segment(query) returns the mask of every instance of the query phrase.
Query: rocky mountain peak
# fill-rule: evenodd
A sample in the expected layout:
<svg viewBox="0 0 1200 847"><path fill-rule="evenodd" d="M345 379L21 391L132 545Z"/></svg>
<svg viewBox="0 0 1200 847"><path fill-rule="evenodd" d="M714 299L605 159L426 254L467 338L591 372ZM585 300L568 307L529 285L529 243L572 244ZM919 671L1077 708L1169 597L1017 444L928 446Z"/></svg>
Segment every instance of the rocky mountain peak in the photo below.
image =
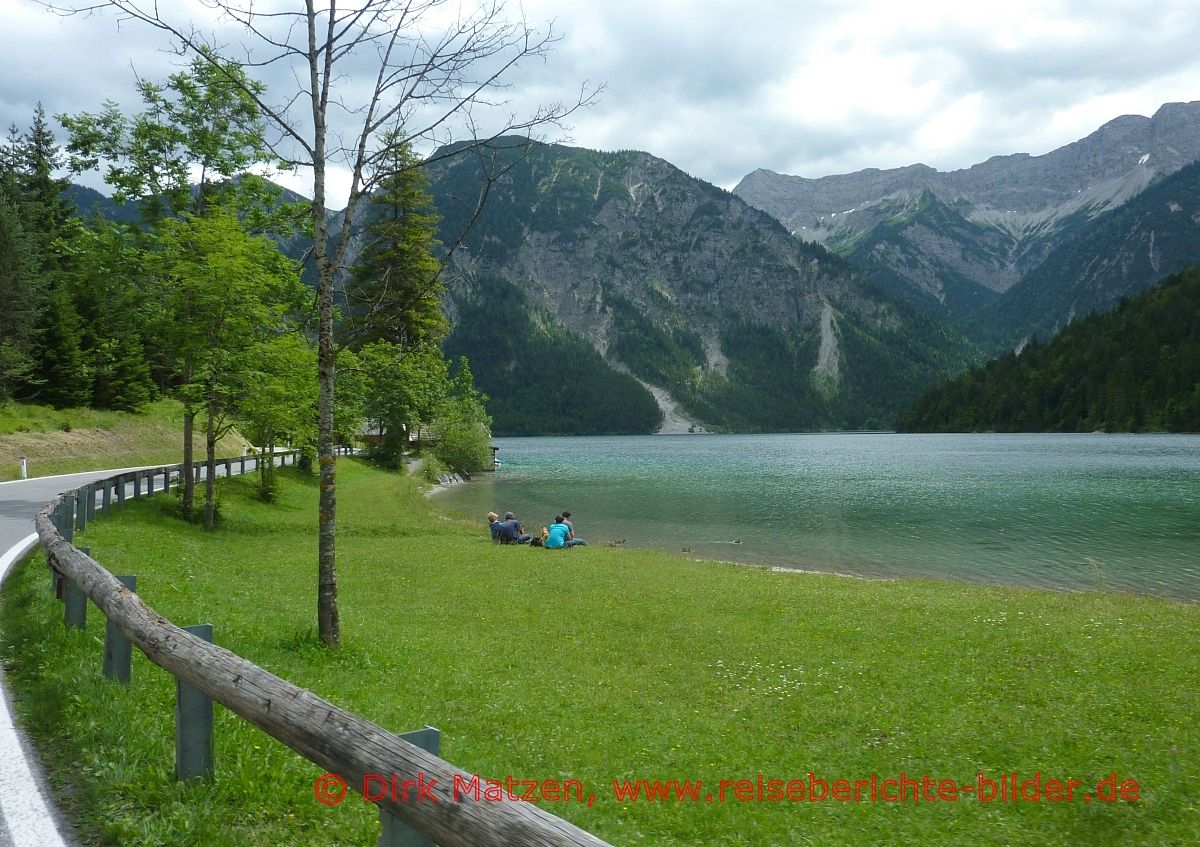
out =
<svg viewBox="0 0 1200 847"><path fill-rule="evenodd" d="M803 231L812 240L824 241L835 227L828 226L833 213L843 216L898 192L932 190L944 203L967 202L974 208L968 218L989 217L995 212L1032 214L1053 219L1064 204L1073 204L1079 194L1090 192L1089 201L1107 208L1145 187L1157 175L1171 173L1200 157L1200 101L1164 104L1151 118L1129 114L1112 119L1086 137L1038 157L1023 153L995 156L965 169L942 173L921 163L888 170L871 169L811 179L759 169L743 178L733 193L777 218L792 231Z"/></svg>
<svg viewBox="0 0 1200 847"><path fill-rule="evenodd" d="M1152 117L1125 115L1110 120L1084 138L1042 155L1019 153L995 156L968 168L943 173L922 164L886 170L872 169L811 179L757 170L741 181L733 193L776 218L798 238L821 243L860 266L887 289L945 316L959 315L1009 289L1073 231L1145 191L1152 184L1200 158L1200 101L1163 104Z"/></svg>

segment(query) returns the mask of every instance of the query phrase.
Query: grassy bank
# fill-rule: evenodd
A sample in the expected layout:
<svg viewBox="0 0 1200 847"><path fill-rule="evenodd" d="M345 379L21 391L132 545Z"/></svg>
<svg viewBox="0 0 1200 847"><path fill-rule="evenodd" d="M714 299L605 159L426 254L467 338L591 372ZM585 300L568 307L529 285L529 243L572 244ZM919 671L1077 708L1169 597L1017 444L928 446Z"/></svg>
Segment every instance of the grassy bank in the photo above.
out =
<svg viewBox="0 0 1200 847"><path fill-rule="evenodd" d="M27 457L31 477L107 468L176 463L182 459L182 406L175 401L163 400L150 405L142 414L89 409L58 409L30 404L10 403L0 405L0 481L19 478L19 457ZM218 443L218 455L239 455L244 442L240 434L233 432ZM194 440L198 459L204 455L203 435L200 431Z"/></svg>
<svg viewBox="0 0 1200 847"><path fill-rule="evenodd" d="M982 844L1195 844L1200 838L1200 607L1115 594L1072 594L918 581L875 582L689 561L655 552L584 548L562 552L491 545L481 528L440 517L409 480L343 460L339 480L339 571L345 647L333 653L315 646L315 481L288 472L280 503L270 507L251 500L250 479L225 482L223 526L211 535L168 518L153 501L132 504L120 519L94 523L84 537L96 557L116 573L137 573L141 597L180 625L210 621L218 643L396 732L431 724L443 730L443 757L483 776L581 780L596 804L551 803L548 808L617 845ZM179 786L173 782L173 683L138 653L129 690L105 683L100 675L102 622L93 609L86 633L66 633L40 559L21 566L3 591L3 646L19 712L48 764L59 797L92 842L131 845L372 845L378 834L375 810L354 797L332 810L315 802L311 787L320 770L218 708L216 780L208 785ZM826 780L925 775L967 783L1013 771L1094 785L1112 772L1139 783L1139 800L1129 803L871 802L634 802L613 799L612 779L701 779L714 791L721 779L819 777Z"/></svg>

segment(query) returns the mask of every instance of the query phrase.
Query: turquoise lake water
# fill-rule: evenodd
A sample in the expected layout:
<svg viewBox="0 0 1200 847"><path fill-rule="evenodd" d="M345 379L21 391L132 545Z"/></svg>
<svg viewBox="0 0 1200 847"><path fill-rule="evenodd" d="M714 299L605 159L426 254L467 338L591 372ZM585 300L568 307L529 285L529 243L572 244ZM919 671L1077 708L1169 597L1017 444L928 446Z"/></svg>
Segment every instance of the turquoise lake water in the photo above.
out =
<svg viewBox="0 0 1200 847"><path fill-rule="evenodd" d="M694 557L874 576L915 576L1074 589L1118 589L1177 598L1200 599L1200 435L919 435L831 433L827 434L496 439L502 469L436 495L438 505L481 521L488 510L513 511L530 527L540 527L564 508L573 511L577 535L597 544L624 539L625 545L691 552Z"/></svg>

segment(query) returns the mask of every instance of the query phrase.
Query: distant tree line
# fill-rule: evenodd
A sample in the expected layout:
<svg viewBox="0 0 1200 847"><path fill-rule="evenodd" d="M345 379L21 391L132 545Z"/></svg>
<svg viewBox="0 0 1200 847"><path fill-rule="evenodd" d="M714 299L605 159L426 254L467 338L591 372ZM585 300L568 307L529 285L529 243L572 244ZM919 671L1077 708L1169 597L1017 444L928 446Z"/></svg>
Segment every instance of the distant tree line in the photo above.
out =
<svg viewBox="0 0 1200 847"><path fill-rule="evenodd" d="M1032 341L1018 353L1010 352L970 372L929 389L896 423L900 431L946 432L965 431L1200 431L1200 269L1190 268L1137 296L1123 298L1114 311L1074 322L1048 342Z"/></svg>

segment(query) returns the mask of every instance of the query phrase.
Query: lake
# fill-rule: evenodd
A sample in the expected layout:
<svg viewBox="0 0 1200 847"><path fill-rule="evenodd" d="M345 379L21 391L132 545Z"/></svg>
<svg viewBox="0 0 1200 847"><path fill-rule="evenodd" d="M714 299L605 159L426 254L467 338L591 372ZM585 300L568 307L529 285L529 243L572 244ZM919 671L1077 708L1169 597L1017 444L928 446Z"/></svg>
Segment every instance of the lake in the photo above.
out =
<svg viewBox="0 0 1200 847"><path fill-rule="evenodd" d="M889 433L815 433L811 434L540 438L495 438L502 469L436 495L438 505L484 522L485 512L513 510L533 532L565 508L573 511L577 534L595 545L624 539L625 546L652 547L706 558L879 577L913 576L1072 589L1117 589L1176 598L1200 599L1200 435L1015 434L900 435Z"/></svg>

